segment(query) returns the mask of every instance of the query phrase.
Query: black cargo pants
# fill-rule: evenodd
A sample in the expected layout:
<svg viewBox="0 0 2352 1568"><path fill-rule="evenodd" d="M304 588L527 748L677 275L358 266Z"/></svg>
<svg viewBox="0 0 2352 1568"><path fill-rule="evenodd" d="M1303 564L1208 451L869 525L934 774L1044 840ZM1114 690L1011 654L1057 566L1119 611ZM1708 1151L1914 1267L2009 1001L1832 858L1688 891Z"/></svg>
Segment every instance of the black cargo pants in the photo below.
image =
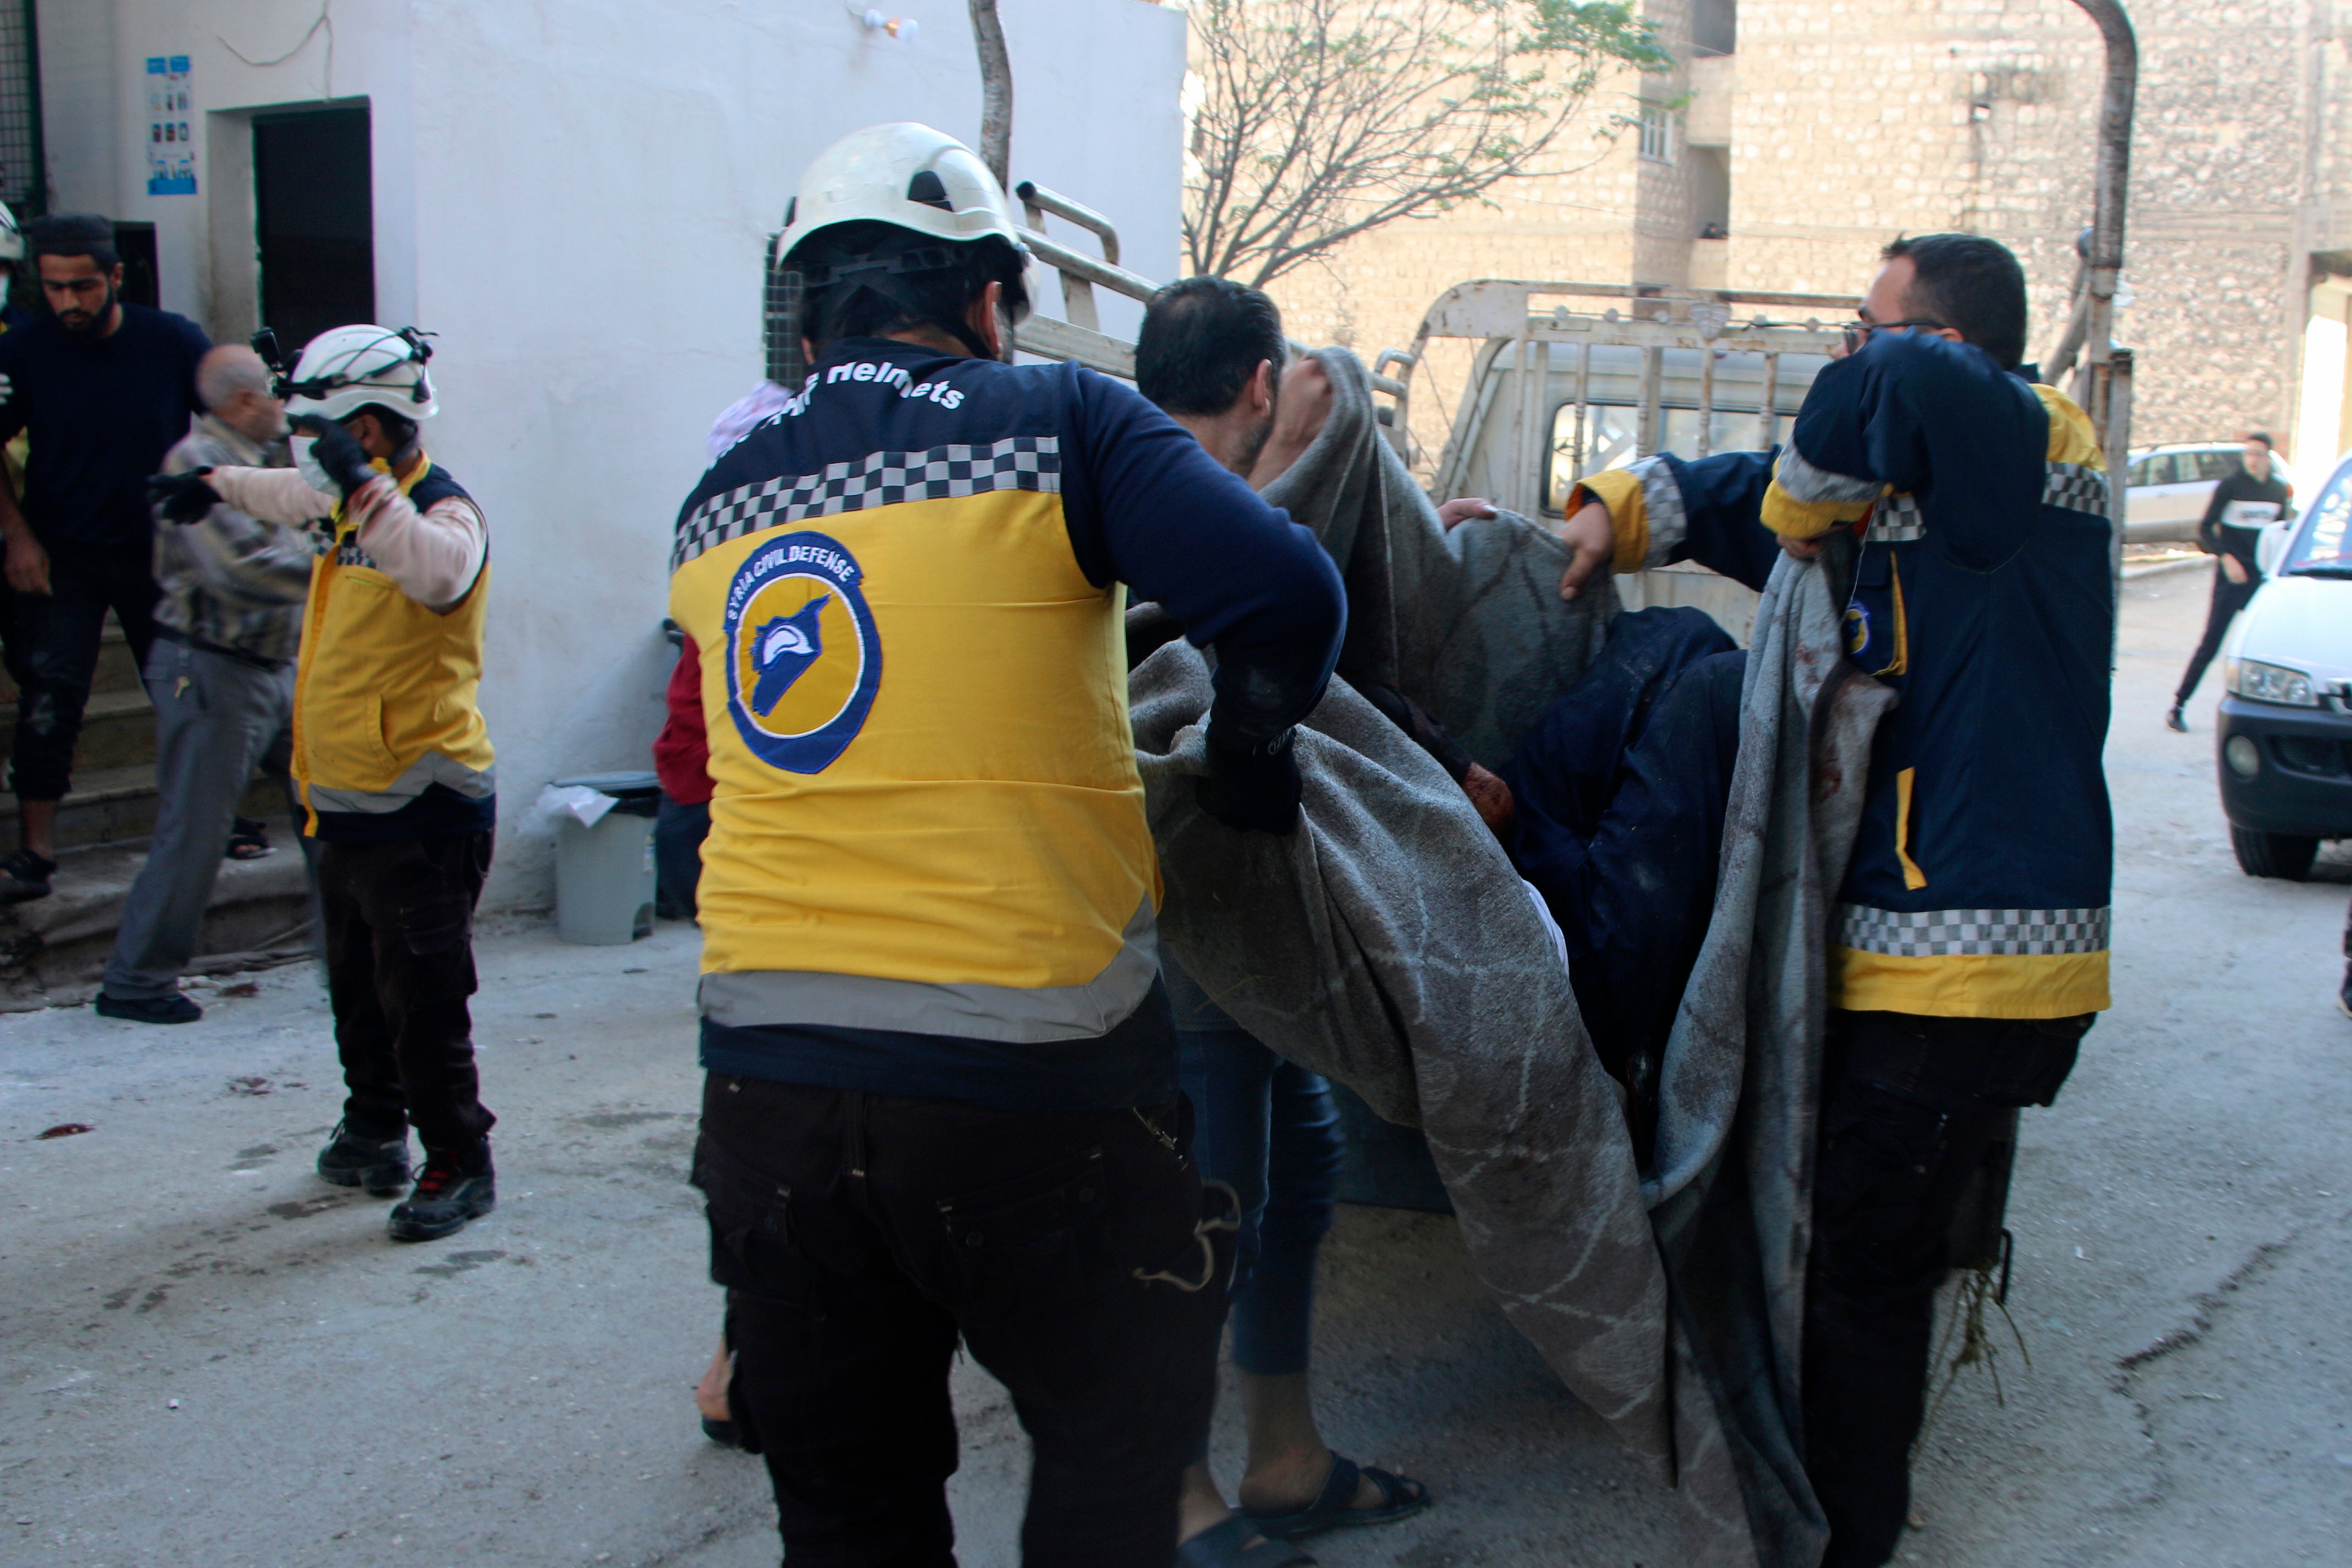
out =
<svg viewBox="0 0 2352 1568"><path fill-rule="evenodd" d="M2091 1015L2043 1021L1927 1017L1885 1012L1832 1012L1830 1016L1808 1286L1802 1380L1808 1475L1832 1531L1822 1568L1875 1568L1892 1557L1907 1519L1909 1451L1923 1419L1936 1290L1948 1273L1955 1214L1974 1174L2018 1107L2050 1104L2072 1069Z"/></svg>
<svg viewBox="0 0 2352 1568"><path fill-rule="evenodd" d="M487 1136L496 1119L480 1102L467 1005L478 985L471 944L473 914L492 858L492 833L486 832L376 844L329 842L320 846L318 868L328 982L347 1090L344 1121L355 1133L391 1138L413 1125L428 1152L468 1152Z"/></svg>
<svg viewBox="0 0 2352 1568"><path fill-rule="evenodd" d="M0 613L7 617L8 670L21 689L11 754L11 786L21 801L55 802L71 791L70 770L100 651L105 614L111 608L121 625L136 668L144 668L154 637L153 607L160 595L152 571L152 545L144 539L101 546L43 538L49 560L50 594L19 594L0 584Z"/></svg>
<svg viewBox="0 0 2352 1568"><path fill-rule="evenodd" d="M1231 1225L1204 1219L1202 1182L1177 1138L1174 1109L1024 1112L712 1074L707 1082L694 1181L706 1194L714 1280L728 1290L729 1337L737 1357L730 1409L768 1462L791 1568L951 1568L953 1533L943 1487L959 1464L948 1371L959 1342L1007 1387L1034 1450L1022 1557L1026 1568L1164 1568L1173 1561L1181 1472L1205 1444L1230 1269Z"/></svg>

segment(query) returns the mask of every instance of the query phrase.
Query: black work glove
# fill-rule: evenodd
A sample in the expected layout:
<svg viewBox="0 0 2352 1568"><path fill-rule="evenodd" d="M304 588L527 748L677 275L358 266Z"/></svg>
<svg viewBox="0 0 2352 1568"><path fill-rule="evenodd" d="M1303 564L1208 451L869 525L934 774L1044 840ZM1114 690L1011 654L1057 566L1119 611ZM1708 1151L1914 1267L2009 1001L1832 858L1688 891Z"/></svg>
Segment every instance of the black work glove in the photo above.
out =
<svg viewBox="0 0 2352 1568"><path fill-rule="evenodd" d="M1297 830L1303 785L1294 753L1295 731L1286 730L1274 741L1255 745L1229 743L1220 736L1220 726L1212 724L1207 739L1208 771L1195 779L1196 799L1202 812L1234 830L1288 836Z"/></svg>
<svg viewBox="0 0 2352 1568"><path fill-rule="evenodd" d="M180 474L161 474L151 476L146 485L150 503L164 517L176 524L186 525L200 521L224 499L207 481L211 468L200 468Z"/></svg>
<svg viewBox="0 0 2352 1568"><path fill-rule="evenodd" d="M362 447L342 425L313 415L299 416L289 422L293 432L313 437L313 455L320 468L335 481L346 500L378 474Z"/></svg>

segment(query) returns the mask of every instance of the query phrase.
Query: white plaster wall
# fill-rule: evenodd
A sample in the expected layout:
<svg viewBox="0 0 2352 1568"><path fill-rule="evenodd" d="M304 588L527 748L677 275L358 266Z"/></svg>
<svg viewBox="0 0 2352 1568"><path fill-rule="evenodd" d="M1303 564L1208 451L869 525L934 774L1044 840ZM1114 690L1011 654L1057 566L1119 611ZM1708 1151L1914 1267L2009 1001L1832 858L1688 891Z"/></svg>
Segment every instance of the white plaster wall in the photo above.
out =
<svg viewBox="0 0 2352 1568"><path fill-rule="evenodd" d="M918 118L970 140L978 132L979 90L965 9L954 0L905 0L886 9L922 24L913 44L866 33L839 0L337 0L331 82L320 37L284 66L258 70L236 62L221 37L259 60L285 51L320 13L314 0L47 0L42 15L107 8L117 69L115 216L156 222L165 305L211 322L213 256L243 259L237 237L209 234L215 197L145 197L138 76L149 54L190 53L200 112L365 96L373 108L378 314L440 333L433 365L443 409L427 444L481 500L491 521L494 592L483 701L498 750L503 813L510 827L546 781L561 774L646 766L671 655L660 637L669 533L678 503L704 466L702 438L714 415L760 378L759 262L803 165L827 143L863 124ZM1004 0L1015 84L1014 172L1106 211L1119 226L1127 266L1157 279L1175 276L1181 198L1182 16L1139 0ZM508 833L488 898L505 906L545 902L551 885L542 847ZM103 194L54 162L61 200L100 206ZM50 126L93 119L89 106L51 99ZM105 39L98 26L79 20L84 57ZM1112 331L1131 326L1131 309L1105 310Z"/></svg>

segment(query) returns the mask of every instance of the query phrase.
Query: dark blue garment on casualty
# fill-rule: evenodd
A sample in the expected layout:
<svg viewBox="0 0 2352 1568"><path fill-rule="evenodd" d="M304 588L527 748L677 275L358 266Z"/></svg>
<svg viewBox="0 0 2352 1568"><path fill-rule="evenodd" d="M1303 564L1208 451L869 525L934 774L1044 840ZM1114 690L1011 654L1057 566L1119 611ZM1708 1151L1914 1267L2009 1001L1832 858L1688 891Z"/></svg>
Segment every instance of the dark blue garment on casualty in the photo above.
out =
<svg viewBox="0 0 2352 1568"><path fill-rule="evenodd" d="M11 392L0 407L0 444L28 431L29 449L22 510L38 536L86 544L148 545L152 533L144 485L202 408L195 389L195 366L211 343L195 323L175 314L124 302L121 326L105 339L76 339L48 315L0 334L0 374L7 376Z"/></svg>

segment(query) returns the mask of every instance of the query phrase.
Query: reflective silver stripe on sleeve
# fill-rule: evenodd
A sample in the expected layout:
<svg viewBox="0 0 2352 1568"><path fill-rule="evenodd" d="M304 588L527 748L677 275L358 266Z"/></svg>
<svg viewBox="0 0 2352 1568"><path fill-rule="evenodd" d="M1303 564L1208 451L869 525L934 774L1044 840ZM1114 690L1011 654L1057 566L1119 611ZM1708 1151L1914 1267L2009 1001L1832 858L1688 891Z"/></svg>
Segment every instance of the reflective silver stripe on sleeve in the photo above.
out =
<svg viewBox="0 0 2352 1568"><path fill-rule="evenodd" d="M2105 952L2109 946L2110 910L2106 908L2038 910L1996 909L1892 911L1849 904L1839 906L1838 944L1853 950L1894 956L1933 957L1961 955L2045 955Z"/></svg>
<svg viewBox="0 0 2352 1568"><path fill-rule="evenodd" d="M2042 505L2087 513L2105 519L2109 515L2109 490L2107 475L2099 468L2086 465L2054 462L2047 462Z"/></svg>
<svg viewBox="0 0 2352 1568"><path fill-rule="evenodd" d="M800 1024L881 1029L1024 1045L1087 1038L1104 1035L1129 1016L1147 996L1159 973L1155 914L1148 893L1123 932L1121 949L1096 978L1080 985L1031 989L977 984L936 984L815 972L776 971L716 972L702 975L698 994L702 1016L712 1023L733 1027Z"/></svg>
<svg viewBox="0 0 2352 1568"><path fill-rule="evenodd" d="M919 452L877 452L861 458L830 465L815 475L777 477L748 484L704 500L679 525L671 563L673 571L719 544L782 524L917 500L962 498L1012 489L1058 493L1060 463L1057 437L1018 437L983 446L947 445Z"/></svg>
<svg viewBox="0 0 2352 1568"><path fill-rule="evenodd" d="M1634 462L1628 469L1641 480L1648 529L1648 547L1643 565L1645 569L1664 564L1671 552L1687 537L1687 513L1682 492L1669 467L1662 458L1653 457Z"/></svg>
<svg viewBox="0 0 2352 1568"><path fill-rule="evenodd" d="M1812 465L1791 443L1783 447L1773 475L1783 490L1797 501L1811 504L1864 502L1877 498L1885 488L1880 481L1839 474Z"/></svg>

